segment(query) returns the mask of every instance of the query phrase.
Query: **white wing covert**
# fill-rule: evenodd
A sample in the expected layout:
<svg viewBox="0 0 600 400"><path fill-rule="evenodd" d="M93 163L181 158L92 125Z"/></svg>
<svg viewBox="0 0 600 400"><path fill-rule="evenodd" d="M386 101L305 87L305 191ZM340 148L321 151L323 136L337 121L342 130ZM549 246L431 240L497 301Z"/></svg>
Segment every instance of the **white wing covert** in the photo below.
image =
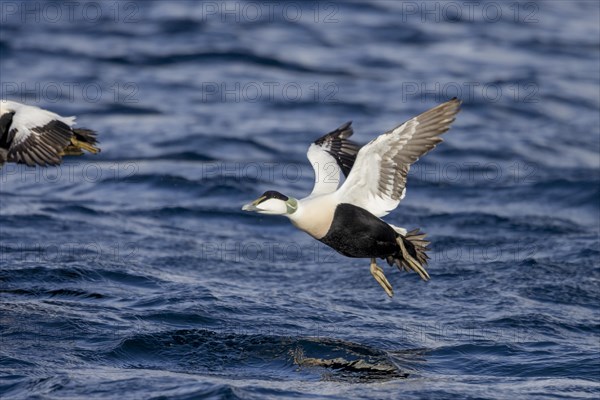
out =
<svg viewBox="0 0 600 400"><path fill-rule="evenodd" d="M442 141L440 135L447 131L460 109L460 101L455 98L429 110L376 138L360 149L356 158L355 164L346 180L336 193L339 202L352 204L365 209L378 217L383 217L396 208L405 195L407 175L412 164Z"/></svg>

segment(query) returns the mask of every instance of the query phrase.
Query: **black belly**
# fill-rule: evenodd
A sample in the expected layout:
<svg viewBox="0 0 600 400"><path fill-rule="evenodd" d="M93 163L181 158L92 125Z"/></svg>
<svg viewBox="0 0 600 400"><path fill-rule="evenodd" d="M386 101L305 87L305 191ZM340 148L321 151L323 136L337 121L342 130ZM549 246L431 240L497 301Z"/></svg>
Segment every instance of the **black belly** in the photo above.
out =
<svg viewBox="0 0 600 400"><path fill-rule="evenodd" d="M347 257L366 258L382 258L388 256L393 255L399 251L399 247L396 241L397 235L396 231L389 225L363 208L346 203L337 205L332 224L328 232L320 241L326 244Z"/></svg>

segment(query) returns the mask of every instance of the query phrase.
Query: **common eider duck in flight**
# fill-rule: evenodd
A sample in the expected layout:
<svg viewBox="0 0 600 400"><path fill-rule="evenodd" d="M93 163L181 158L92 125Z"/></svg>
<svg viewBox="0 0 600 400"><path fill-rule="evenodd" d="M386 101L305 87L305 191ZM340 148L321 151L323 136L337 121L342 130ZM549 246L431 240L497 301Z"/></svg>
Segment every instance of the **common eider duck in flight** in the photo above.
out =
<svg viewBox="0 0 600 400"><path fill-rule="evenodd" d="M275 191L267 191L256 200L243 206L243 210L266 214L287 216L296 227L345 256L357 258L370 258L370 272L389 296L393 297L393 290L382 269L376 262L377 258L385 259L390 266L395 264L400 270L414 270L424 280L429 280L425 267L429 258L426 253L429 242L424 240L425 234L416 229L411 231L389 224L381 219L396 208L405 195L407 176L411 165L442 141L440 135L447 131L459 111L461 102L455 98L431 109L372 140L362 148L348 139L353 133L350 121L320 138L309 147L307 155L315 171L314 189L308 197L298 200ZM340 181L340 172L346 176L344 183L338 188Z"/></svg>
<svg viewBox="0 0 600 400"><path fill-rule="evenodd" d="M0 100L0 167L7 162L22 163L33 166L59 165L62 160L62 156L82 155L84 150L94 154L100 151L97 145L96 133L92 130L72 128L75 124L75 117L64 117L43 109L7 100Z"/></svg>

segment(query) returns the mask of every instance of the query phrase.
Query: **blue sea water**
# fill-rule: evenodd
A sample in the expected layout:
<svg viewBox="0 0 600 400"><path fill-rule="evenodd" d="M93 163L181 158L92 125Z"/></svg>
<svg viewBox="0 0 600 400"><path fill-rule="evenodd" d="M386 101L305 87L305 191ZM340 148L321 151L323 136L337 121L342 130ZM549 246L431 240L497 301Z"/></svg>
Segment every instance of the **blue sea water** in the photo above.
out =
<svg viewBox="0 0 600 400"><path fill-rule="evenodd" d="M600 394L600 218L600 4L594 1L501 2L183 2L102 2L8 1L0 3L0 76L2 96L78 117L78 125L99 131L102 154L69 159L61 167L37 169L8 165L0 172L0 397L5 398L154 398L159 399L374 398L598 398ZM242 213L241 206L270 188L300 198L310 192L314 176L304 155L310 141L352 119L356 140L362 143L454 95L463 99L463 110L442 144L412 168L405 201L385 220L405 228L421 227L431 240L430 283L384 265L396 295L390 300L369 273L368 260L344 258L291 226L286 219Z"/></svg>

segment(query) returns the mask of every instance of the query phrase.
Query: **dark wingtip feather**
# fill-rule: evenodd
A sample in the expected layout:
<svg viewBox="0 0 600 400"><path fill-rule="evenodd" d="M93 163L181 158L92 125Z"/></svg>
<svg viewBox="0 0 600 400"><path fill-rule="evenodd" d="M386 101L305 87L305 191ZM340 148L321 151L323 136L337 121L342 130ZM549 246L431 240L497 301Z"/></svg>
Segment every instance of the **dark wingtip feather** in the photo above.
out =
<svg viewBox="0 0 600 400"><path fill-rule="evenodd" d="M360 146L352 141L346 139L353 135L352 121L347 121L334 130L321 137L313 143L321 147L332 156L333 156L345 176L348 176L352 168L359 150L360 150Z"/></svg>

